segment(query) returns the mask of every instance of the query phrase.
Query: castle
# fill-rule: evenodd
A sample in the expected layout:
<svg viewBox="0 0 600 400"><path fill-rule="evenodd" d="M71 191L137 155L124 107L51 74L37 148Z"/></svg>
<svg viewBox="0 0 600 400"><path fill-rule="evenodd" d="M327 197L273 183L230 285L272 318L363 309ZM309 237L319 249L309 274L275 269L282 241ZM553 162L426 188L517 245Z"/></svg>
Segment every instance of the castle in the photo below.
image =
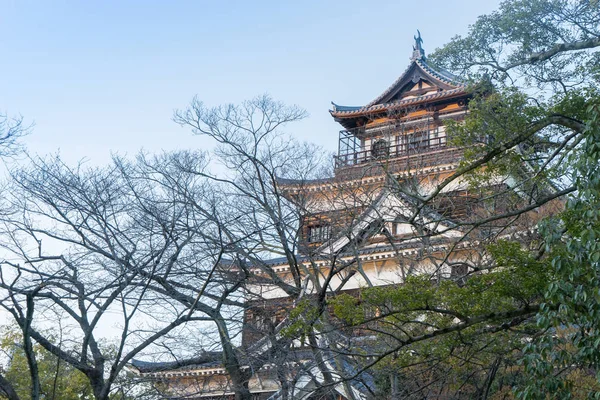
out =
<svg viewBox="0 0 600 400"><path fill-rule="evenodd" d="M319 293L330 297L343 292L359 296L360 288L401 284L408 274L427 274L439 278L464 276L466 266L459 262L469 252L468 243L455 245L449 253L447 244L464 235L459 222L469 218L475 198L464 181L456 180L444 185L440 192L444 195L426 204L418 203L411 194L418 193L425 197L457 170L464 150L453 145L446 130L449 121L460 122L464 120L473 92L455 76L428 64L419 34L416 38L408 67L390 87L365 106L342 106L334 103L329 113L341 126L334 176L311 181L279 180L279 187L288 200L298 205L300 218L297 266L290 266L287 256L264 261L284 281L303 280L303 298L309 298ZM329 383L327 398L318 390L329 379L345 375L342 370L353 368L348 361L326 351L320 352L321 361L312 364L315 345L297 342L287 343L286 355L295 358L279 359L278 363L265 361L259 369L253 370L247 385L255 400L302 399L367 399L374 383L367 373L349 380ZM202 399L235 399L220 352L208 352L182 367L177 363L147 363L135 360L132 364L139 374L159 382L171 398ZM276 337L288 319L290 311L299 299L292 299L277 285L254 283L248 290L240 350L247 359L266 353L274 345L265 336ZM333 346L331 335L317 335L321 349ZM358 337L361 332L339 332L339 341L350 340L347 335ZM283 386L280 367L284 364L290 367L283 373L290 383Z"/></svg>

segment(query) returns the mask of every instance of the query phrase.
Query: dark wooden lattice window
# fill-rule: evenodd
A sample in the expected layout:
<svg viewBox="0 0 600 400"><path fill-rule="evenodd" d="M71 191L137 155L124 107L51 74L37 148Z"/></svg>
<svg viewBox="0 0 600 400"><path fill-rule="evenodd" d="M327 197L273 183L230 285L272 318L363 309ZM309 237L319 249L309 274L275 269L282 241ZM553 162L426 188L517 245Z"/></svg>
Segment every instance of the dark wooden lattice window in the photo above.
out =
<svg viewBox="0 0 600 400"><path fill-rule="evenodd" d="M327 225L317 225L315 226L309 226L307 234L307 241L311 243L319 242L323 242L327 240L331 237L331 226Z"/></svg>
<svg viewBox="0 0 600 400"><path fill-rule="evenodd" d="M429 132L426 130L422 130L416 131L414 133L407 135L407 146L409 151L418 151L429 148Z"/></svg>
<svg viewBox="0 0 600 400"><path fill-rule="evenodd" d="M464 264L455 264L451 266L451 270L450 279L454 280L459 286L463 286L466 281L469 270L468 265Z"/></svg>
<svg viewBox="0 0 600 400"><path fill-rule="evenodd" d="M378 159L380 159L385 158L389 156L390 147L388 142L383 139L379 139L381 140L378 140L374 143L371 151L373 158Z"/></svg>

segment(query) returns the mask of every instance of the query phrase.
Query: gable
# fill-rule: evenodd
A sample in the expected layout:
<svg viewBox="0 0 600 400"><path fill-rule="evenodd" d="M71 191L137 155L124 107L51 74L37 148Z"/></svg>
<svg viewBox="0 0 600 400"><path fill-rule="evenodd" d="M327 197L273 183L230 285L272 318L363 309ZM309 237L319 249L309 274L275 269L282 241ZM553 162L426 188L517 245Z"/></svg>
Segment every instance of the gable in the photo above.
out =
<svg viewBox="0 0 600 400"><path fill-rule="evenodd" d="M455 89L463 86L461 83L457 82L455 77L444 71L442 72L434 70L423 60L414 60L401 76L382 94L365 107L369 107L380 104L384 104L392 102L435 93L447 90Z"/></svg>
<svg viewBox="0 0 600 400"><path fill-rule="evenodd" d="M427 207L423 208L421 217L418 222L414 221L409 224L404 223L412 219L414 211L414 206L410 200L401 194L393 194L385 190L379 197L361 216L355 224L346 231L321 246L318 251L321 255L331 255L343 252L353 243L360 243L369 237L376 235L381 222L390 222L394 221L398 223L397 228L401 232L410 235L413 228L418 225L419 230L438 233L440 237L457 237L463 235L452 221L433 210Z"/></svg>
<svg viewBox="0 0 600 400"><path fill-rule="evenodd" d="M445 89L435 83L423 78L419 78L417 82L409 81L404 87L400 88L396 94L390 97L390 99L386 102L393 102L413 98L419 96L424 96L436 93Z"/></svg>

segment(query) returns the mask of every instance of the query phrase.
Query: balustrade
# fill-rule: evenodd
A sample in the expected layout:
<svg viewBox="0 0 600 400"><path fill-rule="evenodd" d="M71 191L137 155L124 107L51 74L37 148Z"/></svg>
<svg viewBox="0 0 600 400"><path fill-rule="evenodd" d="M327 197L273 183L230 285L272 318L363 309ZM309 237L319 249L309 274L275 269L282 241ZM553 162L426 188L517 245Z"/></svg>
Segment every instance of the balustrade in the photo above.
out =
<svg viewBox="0 0 600 400"><path fill-rule="evenodd" d="M370 148L357 151L351 151L341 152L335 158L335 162L336 168L345 167L376 161L381 161L393 158L433 151L447 146L447 139L445 135L436 137L416 136L408 135L400 138L402 138L402 142L398 143L390 143L382 139L374 142Z"/></svg>

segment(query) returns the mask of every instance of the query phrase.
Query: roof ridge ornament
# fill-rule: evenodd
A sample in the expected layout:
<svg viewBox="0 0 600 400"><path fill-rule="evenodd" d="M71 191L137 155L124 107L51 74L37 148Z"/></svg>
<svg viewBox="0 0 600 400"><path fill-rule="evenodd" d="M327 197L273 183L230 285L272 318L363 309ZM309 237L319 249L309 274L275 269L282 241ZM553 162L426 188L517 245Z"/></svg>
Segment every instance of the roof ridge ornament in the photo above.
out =
<svg viewBox="0 0 600 400"><path fill-rule="evenodd" d="M412 61L417 61L419 60L424 61L425 59L425 52L422 46L423 40L421 37L420 31L417 29L418 36L414 36L415 44L414 46L413 44L413 51L412 55L410 59Z"/></svg>

